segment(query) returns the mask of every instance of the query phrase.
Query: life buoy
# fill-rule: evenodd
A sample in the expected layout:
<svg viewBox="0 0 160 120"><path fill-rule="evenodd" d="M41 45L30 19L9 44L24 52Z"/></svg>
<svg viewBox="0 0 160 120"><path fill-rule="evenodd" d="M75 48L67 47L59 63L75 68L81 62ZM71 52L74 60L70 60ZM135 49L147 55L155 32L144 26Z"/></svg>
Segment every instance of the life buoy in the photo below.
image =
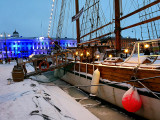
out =
<svg viewBox="0 0 160 120"><path fill-rule="evenodd" d="M47 71L49 67L49 63L46 61L42 61L41 63L40 61L39 68L41 71ZM42 63L43 64L46 64L48 66L45 68L41 68Z"/></svg>

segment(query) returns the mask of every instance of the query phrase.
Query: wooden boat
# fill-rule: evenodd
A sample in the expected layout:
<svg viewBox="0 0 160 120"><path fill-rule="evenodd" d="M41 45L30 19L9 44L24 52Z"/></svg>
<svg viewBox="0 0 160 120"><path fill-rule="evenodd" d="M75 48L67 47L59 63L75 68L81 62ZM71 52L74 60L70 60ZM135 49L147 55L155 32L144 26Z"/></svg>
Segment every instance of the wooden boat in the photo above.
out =
<svg viewBox="0 0 160 120"><path fill-rule="evenodd" d="M136 43L133 49L133 51L129 58L122 63L120 59L118 60L112 60L97 62L94 65L95 57L94 57L97 48L104 49L114 49L116 57L122 52L121 43L121 31L122 31L145 24L147 24L147 30L148 28L148 23L159 20L160 16L154 16L147 18L146 16L157 12L159 9L157 11L146 13L146 11L149 7L153 7L154 5L158 5L160 2L159 0L151 1L149 3L144 1L141 5L144 3L140 8L138 4L138 9L124 15L120 11L121 0L114 0L114 12L115 17L109 22L100 26L99 22L100 22L99 6L100 0L89 1L91 0L86 0L86 2L84 10L86 14L83 13L86 18L83 17L81 25L84 30L81 29L81 34L80 31L80 15L83 14L79 12L79 8L78 0L75 0L76 10L76 15L73 17L76 22L77 42L79 47L75 48L75 61L77 56L76 52L79 51L80 62L74 61L69 65L63 69L56 71L59 76L65 81L75 86L77 86L88 93L92 93L91 88L95 84L92 84L94 70L98 69L100 72L100 79L99 83L94 86L99 88L95 95L100 98L120 107L123 108L122 101L123 96L129 88L133 86L137 89L139 94L142 101L142 106L135 114L143 117L149 119L159 119L160 117L159 112L160 114L160 102L159 98L160 94L160 86L159 88L160 80L160 69L160 64L155 64L159 59L159 55L156 55L157 50L160 51L158 46L160 42L155 42L160 40L160 39L154 40L145 41L145 45L142 41ZM142 19L144 17L146 18L138 22L128 26L121 26L121 21L134 15L138 13ZM100 45L101 38L114 34L115 34L115 47L112 46ZM60 34L62 29L62 20L64 19L65 3L63 0L61 7L61 11L58 26L57 33ZM149 56L153 59L148 59L149 55L141 55L141 52L143 52L146 43L149 43L151 52L156 54ZM114 23L114 27L113 30L107 31L105 34L97 36L99 30L103 29L109 26ZM85 25L90 20L90 29ZM88 60L87 52L90 51L90 57ZM144 15L139 12L145 11ZM154 33L154 29L152 27L152 33ZM85 53L85 59L82 57ZM136 36L136 29L135 31L135 38ZM59 34L58 37L62 37ZM83 11L83 7L82 9L80 11ZM80 41L85 41L83 43Z"/></svg>
<svg viewBox="0 0 160 120"><path fill-rule="evenodd" d="M100 72L100 80L98 85L98 90L96 94L96 96L111 103L120 107L123 108L122 102L122 98L125 92L132 86L136 87L140 96L142 101L142 105L141 109L134 113L148 119L159 119L160 117L159 113L160 111L159 106L160 108L160 86L159 88L160 82L160 62L157 62L160 55L145 55L141 56L140 50L138 47L138 56L134 57L136 49L136 47L141 45L143 43L138 41L135 45L134 50L129 58L123 62L117 62L117 64L112 64L110 63L103 65L103 63L99 64L94 64L81 62L77 62L73 61L74 62L63 69L60 70L58 74L63 74L61 78L62 79L67 82L73 85L78 86L83 90L89 93L91 93L91 82L93 78L92 77L94 70L98 69ZM156 39L158 40L145 41L145 43L155 43L155 41L160 42L160 39ZM132 63L130 62L131 58L133 61L133 58L137 60L136 62ZM148 57L152 57L150 64ZM155 59L157 60L152 60Z"/></svg>

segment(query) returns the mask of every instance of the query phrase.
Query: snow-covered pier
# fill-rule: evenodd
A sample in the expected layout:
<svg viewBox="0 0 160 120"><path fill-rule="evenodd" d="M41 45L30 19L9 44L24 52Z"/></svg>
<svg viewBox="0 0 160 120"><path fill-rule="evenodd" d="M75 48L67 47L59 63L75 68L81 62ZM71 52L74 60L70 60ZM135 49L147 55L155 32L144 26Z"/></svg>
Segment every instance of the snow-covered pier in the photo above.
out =
<svg viewBox="0 0 160 120"><path fill-rule="evenodd" d="M71 97L57 86L47 87L45 85L41 85L37 82L30 79L25 79L24 81L16 83L13 83L9 85L7 84L7 80L8 78L12 78L11 74L13 67L16 63L12 62L10 63L12 64L1 64L0 67L0 120L45 120L43 119L52 120L98 120L98 118L96 117L85 108L79 103L77 102Z"/></svg>

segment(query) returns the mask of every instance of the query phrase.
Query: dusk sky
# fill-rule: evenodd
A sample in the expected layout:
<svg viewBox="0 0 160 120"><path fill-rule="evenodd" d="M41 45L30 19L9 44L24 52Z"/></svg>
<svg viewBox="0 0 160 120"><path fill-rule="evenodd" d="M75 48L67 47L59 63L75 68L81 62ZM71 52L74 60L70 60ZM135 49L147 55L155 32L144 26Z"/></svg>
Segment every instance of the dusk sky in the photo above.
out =
<svg viewBox="0 0 160 120"><path fill-rule="evenodd" d="M41 36L42 32L41 25L42 22L42 24L44 34L48 35L47 34L48 27L49 21L50 13L52 2L51 0L0 0L0 6L1 4L0 11L1 18L0 23L0 33L6 32L8 34L12 34L15 30L19 32L20 36L29 37Z"/></svg>
<svg viewBox="0 0 160 120"><path fill-rule="evenodd" d="M53 1L51 0L0 0L0 6L1 4L0 11L1 18L0 23L0 34L4 33L5 32L12 35L12 34L15 30L19 32L20 36L27 37L32 37L47 36L49 21L50 16L51 12L51 8ZM76 37L75 22L69 24L68 21L72 22L71 21L71 18L75 13L73 9L75 8L71 7L69 11L69 13L66 8L66 14L69 16L67 21L66 19L63 24L68 25L65 29L66 32L61 36L64 37ZM127 0L123 0L123 7L122 5L124 15L138 8L136 0L129 1ZM127 36L140 38L141 37L140 28L132 28L127 31L123 31L122 34L125 37L129 37ZM111 16L114 16L112 15L108 15L111 13L107 13L107 12L109 8L113 9L113 8L109 6L106 0L101 0L101 3L100 8L101 6L108 23L110 19L111 21ZM131 17L128 19L123 20L121 26L122 28L131 24L139 22L138 14L134 15L136 16ZM81 9L84 5L85 7L85 0L79 0L80 7L78 8ZM57 27L54 26L53 34L52 38L56 36L56 33ZM54 22L57 26L58 22L58 15L57 14ZM60 10L61 5L58 3L58 7L55 8L59 10ZM72 6L70 2L75 1L73 0L67 0L68 3ZM140 7L142 7L142 3L139 3ZM147 32L148 31L144 31L144 36ZM71 30L71 29L73 25L74 30ZM112 2L109 4L113 4L112 0L109 0ZM158 24L158 28L160 28L159 25L159 21ZM62 0L58 0L58 2L59 2ZM57 0L55 0L55 4L56 2ZM155 0L150 0L153 1ZM114 5L109 5L112 6ZM159 13L158 11L157 14ZM53 25L53 20L52 23Z"/></svg>

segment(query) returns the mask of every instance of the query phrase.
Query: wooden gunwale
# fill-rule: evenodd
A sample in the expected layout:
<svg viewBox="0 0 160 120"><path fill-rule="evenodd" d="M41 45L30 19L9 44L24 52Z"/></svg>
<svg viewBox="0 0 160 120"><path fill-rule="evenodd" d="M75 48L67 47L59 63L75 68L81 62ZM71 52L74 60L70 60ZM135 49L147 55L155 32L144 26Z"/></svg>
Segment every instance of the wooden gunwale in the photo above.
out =
<svg viewBox="0 0 160 120"><path fill-rule="evenodd" d="M102 79L106 79L112 81L119 82L128 81L132 79L130 78L134 76L138 79L141 79L151 77L160 76L160 70L158 69L146 69L142 68L138 69L136 76L135 75L134 71L134 67L130 67L116 66L111 66L101 65L95 64L94 66L94 70L98 68L100 72L100 75ZM155 78L151 79L142 81L141 82L151 90L156 92L160 92L160 78ZM75 71L79 72L83 72L86 73L86 63L75 63ZM93 74L93 64L87 64L87 74ZM129 82L128 84L134 85L134 86L139 88L143 88L144 87L137 82ZM74 70L74 67L73 67L69 69L72 71ZM80 65L80 70L79 68Z"/></svg>

